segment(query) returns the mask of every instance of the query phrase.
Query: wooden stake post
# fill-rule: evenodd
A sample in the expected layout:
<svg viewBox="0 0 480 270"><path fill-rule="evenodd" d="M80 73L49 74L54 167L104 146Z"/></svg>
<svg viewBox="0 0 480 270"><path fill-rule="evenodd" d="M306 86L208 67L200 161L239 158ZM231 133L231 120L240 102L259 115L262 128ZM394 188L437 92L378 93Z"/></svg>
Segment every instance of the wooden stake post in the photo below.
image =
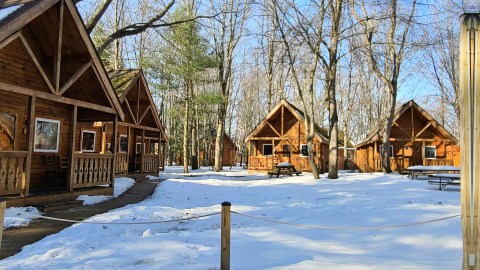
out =
<svg viewBox="0 0 480 270"><path fill-rule="evenodd" d="M476 13L463 14L460 18L460 80L461 100L460 106L461 110L460 115L461 174L461 200L462 220L463 242L464 247L463 252L463 270L480 270L480 251L478 237L479 224L478 217L479 187L478 180L480 176L480 159L477 157L480 150L480 131L477 126L480 125L480 91L476 92L480 81L480 36L479 34L480 14Z"/></svg>
<svg viewBox="0 0 480 270"><path fill-rule="evenodd" d="M4 219L6 207L6 201L0 201L0 251L1 249L2 238L3 232Z"/></svg>
<svg viewBox="0 0 480 270"><path fill-rule="evenodd" d="M221 225L221 270L230 270L230 230L231 212L230 214L231 202L222 202Z"/></svg>

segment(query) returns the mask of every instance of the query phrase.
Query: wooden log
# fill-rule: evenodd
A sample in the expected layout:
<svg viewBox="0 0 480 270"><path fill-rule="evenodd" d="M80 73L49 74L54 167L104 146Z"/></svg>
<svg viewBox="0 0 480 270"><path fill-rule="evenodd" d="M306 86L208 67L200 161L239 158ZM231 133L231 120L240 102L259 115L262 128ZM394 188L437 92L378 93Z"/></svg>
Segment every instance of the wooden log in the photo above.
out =
<svg viewBox="0 0 480 270"><path fill-rule="evenodd" d="M4 221L6 206L6 201L0 201L0 251L1 249L2 237L3 233L3 229Z"/></svg>

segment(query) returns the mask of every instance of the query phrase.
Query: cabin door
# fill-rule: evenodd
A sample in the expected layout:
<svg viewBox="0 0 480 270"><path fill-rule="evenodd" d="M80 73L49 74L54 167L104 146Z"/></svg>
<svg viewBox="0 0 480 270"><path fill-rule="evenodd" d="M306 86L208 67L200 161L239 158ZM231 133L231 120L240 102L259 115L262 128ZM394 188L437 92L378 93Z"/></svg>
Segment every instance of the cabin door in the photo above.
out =
<svg viewBox="0 0 480 270"><path fill-rule="evenodd" d="M418 142L414 142L416 143L413 143L412 152L412 164L410 165L423 165L422 150L422 143Z"/></svg>

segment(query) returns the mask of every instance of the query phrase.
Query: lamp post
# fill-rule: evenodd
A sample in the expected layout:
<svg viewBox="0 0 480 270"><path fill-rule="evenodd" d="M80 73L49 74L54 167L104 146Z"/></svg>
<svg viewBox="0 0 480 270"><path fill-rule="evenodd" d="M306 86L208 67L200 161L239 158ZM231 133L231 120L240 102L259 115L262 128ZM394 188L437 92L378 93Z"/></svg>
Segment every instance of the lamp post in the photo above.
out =
<svg viewBox="0 0 480 270"><path fill-rule="evenodd" d="M465 13L460 18L460 80L461 98L460 127L461 161L461 199L463 242L464 246L463 265L463 270L479 270L480 266L479 261L480 255L479 243L478 239L479 235L478 209L479 195L479 187L477 179L480 177L480 160L477 156L479 152L480 132L478 129L480 118L480 91L477 91L480 79L480 38L479 34L480 18L480 13Z"/></svg>

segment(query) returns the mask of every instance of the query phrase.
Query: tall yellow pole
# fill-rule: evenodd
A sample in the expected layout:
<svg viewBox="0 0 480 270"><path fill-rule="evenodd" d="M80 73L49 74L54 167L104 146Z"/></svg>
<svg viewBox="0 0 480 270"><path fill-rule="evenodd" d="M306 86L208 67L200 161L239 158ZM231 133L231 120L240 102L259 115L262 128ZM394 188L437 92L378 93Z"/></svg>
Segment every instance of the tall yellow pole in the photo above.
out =
<svg viewBox="0 0 480 270"><path fill-rule="evenodd" d="M480 79L480 62L479 51L480 53L479 30L480 14L474 13L468 13L460 16L460 78L461 100L460 128L461 162L461 198L463 241L464 246L463 267L464 270L480 270L480 254L478 236L479 228L478 201L479 185L477 184L480 174L480 159L475 155L479 153L480 132L478 129L477 124L480 119L480 90L477 94L477 83Z"/></svg>

